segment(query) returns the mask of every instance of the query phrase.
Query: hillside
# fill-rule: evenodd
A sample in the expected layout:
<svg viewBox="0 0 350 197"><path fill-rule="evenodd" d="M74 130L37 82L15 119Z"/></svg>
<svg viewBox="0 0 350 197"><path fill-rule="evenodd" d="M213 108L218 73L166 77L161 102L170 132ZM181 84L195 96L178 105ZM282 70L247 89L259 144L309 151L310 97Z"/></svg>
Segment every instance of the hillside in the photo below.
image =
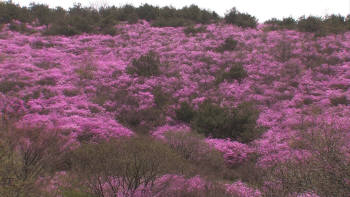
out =
<svg viewBox="0 0 350 197"><path fill-rule="evenodd" d="M214 175L219 183L226 183L226 194L212 194L217 196L349 196L349 171L350 85L350 32L317 37L312 33L269 29L267 25L261 24L256 28L247 28L221 23L194 26L190 29L185 27L154 27L148 22L143 20L135 24L120 23L115 26L116 35L86 34L71 36L46 36L39 33L25 34L11 31L5 24L0 34L0 107L1 111L3 136L11 136L12 129L17 131L21 146L29 149L37 138L21 133L28 130L54 131L76 150L81 145L97 144L119 138L145 136L150 142L154 139L171 144L169 139L180 140L189 133L195 132L204 136L193 134L205 151L203 142L217 149L224 160L223 175ZM178 178L170 183L185 185L187 177L193 190L199 192L208 181L205 177L216 169L211 166L207 172L197 172ZM113 196L110 192L115 190L105 182L104 196ZM139 189L148 185L140 184L132 194L119 194L123 196L141 195ZM63 179L62 172L71 169L66 167L49 180ZM0 188L0 193L12 191L10 186ZM63 196L84 195L66 192ZM103 196L96 193L91 192L91 196ZM46 187L56 190L60 190L51 185ZM203 160L189 159L193 163ZM90 191L88 186L81 191ZM40 31L43 27L33 27ZM37 174L42 178L47 176Z"/></svg>

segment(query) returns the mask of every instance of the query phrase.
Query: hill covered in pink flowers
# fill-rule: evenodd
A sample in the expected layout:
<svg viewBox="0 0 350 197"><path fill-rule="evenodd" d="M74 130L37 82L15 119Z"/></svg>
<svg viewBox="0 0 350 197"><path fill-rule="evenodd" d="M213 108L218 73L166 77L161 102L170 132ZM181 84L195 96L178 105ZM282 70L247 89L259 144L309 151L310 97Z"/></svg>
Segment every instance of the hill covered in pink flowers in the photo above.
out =
<svg viewBox="0 0 350 197"><path fill-rule="evenodd" d="M73 151L86 144L86 152L101 149L88 147L104 141L151 136L149 141L164 142L173 150L196 152L195 156L185 154L185 160L202 163L208 163L200 152L214 149L223 161L221 178L214 173L218 184L226 192L211 194L215 196L344 196L350 195L349 139L350 131L350 32L317 37L312 33L299 32L294 30L271 30L269 25L259 25L254 29L220 23L193 26L200 31L188 34L185 27L152 27L148 21L140 21L135 24L117 24L115 35L85 34L68 37L62 36L45 36L38 33L26 34L10 31L8 25L4 25L0 33L0 115L3 127L9 122L14 130L24 131L33 129L55 131ZM92 196L170 196L179 191L205 196L201 192L213 185L205 174L184 175L170 171L154 177L152 185L141 178L134 188L123 186L120 176L97 179L101 187L95 191L90 181L82 188L61 193L62 188L73 188L74 182L65 182L72 165L56 172L46 183L57 182L48 185L44 190L57 191L57 196L85 195ZM19 146L29 148L36 138L30 138ZM169 183L163 193L152 193L165 183ZM78 176L79 168L73 178L83 183L87 180ZM195 146L179 146L181 142L197 144ZM6 193L11 186L5 186L0 191ZM140 143L140 151L149 145ZM84 159L77 156L76 160L86 163ZM216 168L204 167L211 173ZM38 177L43 179L48 178L45 174ZM187 196L178 192L177 196Z"/></svg>

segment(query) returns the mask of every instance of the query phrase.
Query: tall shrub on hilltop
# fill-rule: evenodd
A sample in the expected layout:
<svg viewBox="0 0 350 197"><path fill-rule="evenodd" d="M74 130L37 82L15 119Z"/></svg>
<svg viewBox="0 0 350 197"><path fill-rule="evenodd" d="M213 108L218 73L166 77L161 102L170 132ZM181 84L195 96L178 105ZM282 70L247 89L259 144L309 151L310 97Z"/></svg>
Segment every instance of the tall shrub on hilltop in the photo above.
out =
<svg viewBox="0 0 350 197"><path fill-rule="evenodd" d="M136 9L136 12L139 18L142 19L149 21L156 19L159 15L159 8L157 7L155 7L146 3L147 4L145 4L141 6Z"/></svg>
<svg viewBox="0 0 350 197"><path fill-rule="evenodd" d="M224 19L226 23L236 25L240 27L247 28L247 27L254 28L257 26L257 19L253 16L250 15L246 13L241 13L234 8L233 8L225 15Z"/></svg>
<svg viewBox="0 0 350 197"><path fill-rule="evenodd" d="M323 23L322 18L313 16L310 16L306 18L304 17L299 18L299 20L297 26L298 30L303 32L307 32L314 33L318 35L320 35L324 33L323 30Z"/></svg>
<svg viewBox="0 0 350 197"><path fill-rule="evenodd" d="M13 20L18 20L22 22L26 22L30 21L30 14L26 8L21 7L17 4L15 4L10 1L11 2L0 2L0 23L9 23Z"/></svg>
<svg viewBox="0 0 350 197"><path fill-rule="evenodd" d="M53 13L52 11L47 5L39 4L32 3L30 6L30 11L34 18L37 19L40 25L45 25L48 29L48 25L53 22Z"/></svg>

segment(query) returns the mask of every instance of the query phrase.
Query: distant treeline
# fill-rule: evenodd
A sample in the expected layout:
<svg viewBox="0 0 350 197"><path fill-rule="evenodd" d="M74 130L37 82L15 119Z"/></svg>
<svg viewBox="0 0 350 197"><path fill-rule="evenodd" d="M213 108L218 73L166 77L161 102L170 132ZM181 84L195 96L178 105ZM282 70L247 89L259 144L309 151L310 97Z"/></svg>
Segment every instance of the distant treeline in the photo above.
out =
<svg viewBox="0 0 350 197"><path fill-rule="evenodd" d="M152 26L159 27L173 27L192 26L195 24L209 24L222 22L239 26L245 28L256 28L258 24L257 19L249 14L240 12L233 8L227 12L225 16L221 17L215 12L199 8L195 5L188 6L178 9L171 7L159 7L146 4L136 7L129 5L125 5L121 7L109 6L111 7L102 7L98 9L90 7L82 7L79 3L66 10L60 7L50 8L47 5L31 3L29 7L22 7L9 1L7 2L0 2L0 25L10 23L11 30L18 31L28 31L24 23L31 23L37 21L39 25L46 25L45 35L63 35L70 36L85 33L98 33L115 35L117 30L113 27L120 22L126 22L130 24L136 23L140 20L146 20L150 22ZM282 20L272 19L264 22L271 25L266 30L271 30L288 29L314 33L320 36L335 33L341 33L350 30L350 18L338 15L330 15L332 16L320 17L311 16L306 18L302 17L297 20L290 18L286 18ZM22 24L14 22L19 20Z"/></svg>

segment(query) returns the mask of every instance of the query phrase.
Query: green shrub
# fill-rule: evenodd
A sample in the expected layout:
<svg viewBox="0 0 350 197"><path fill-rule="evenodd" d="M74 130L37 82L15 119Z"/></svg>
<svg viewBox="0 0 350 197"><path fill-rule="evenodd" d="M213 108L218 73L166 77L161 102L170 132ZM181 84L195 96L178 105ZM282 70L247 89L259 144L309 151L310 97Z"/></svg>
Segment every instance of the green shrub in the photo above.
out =
<svg viewBox="0 0 350 197"><path fill-rule="evenodd" d="M53 77L46 77L44 78L43 78L37 81L37 84L44 86L44 85L51 86L55 86L56 84L56 79Z"/></svg>
<svg viewBox="0 0 350 197"><path fill-rule="evenodd" d="M115 36L117 33L117 31L115 27L113 26L105 26L107 27L103 27L100 31L102 34L106 35Z"/></svg>
<svg viewBox="0 0 350 197"><path fill-rule="evenodd" d="M80 32L75 28L68 24L68 22L64 20L58 20L50 26L50 28L46 30L43 34L46 35L57 35L72 36L80 34L82 32Z"/></svg>
<svg viewBox="0 0 350 197"><path fill-rule="evenodd" d="M256 120L258 119L259 113L254 104L250 102L245 102L241 103L238 107L231 110L224 108L212 103L205 101L204 103L200 104L191 123L192 128L206 136L211 136L215 138L229 138L241 141L242 142L249 142L259 137L262 132L262 128L258 128L256 124Z"/></svg>
<svg viewBox="0 0 350 197"><path fill-rule="evenodd" d="M191 122L195 114L195 112L193 108L187 102L183 102L180 104L180 108L175 111L176 113L176 119L184 122L189 123Z"/></svg>
<svg viewBox="0 0 350 197"><path fill-rule="evenodd" d="M350 104L350 102L346 96L344 95L340 96L330 98L331 104L334 106L342 105L346 105Z"/></svg>
<svg viewBox="0 0 350 197"><path fill-rule="evenodd" d="M97 69L95 65L94 65L90 62L86 62L86 64L81 65L79 68L75 69L76 74L79 76L80 80L92 80L94 77L94 73Z"/></svg>
<svg viewBox="0 0 350 197"><path fill-rule="evenodd" d="M167 18L162 17L158 18L152 22L152 26L157 27L179 27L193 24L193 23L185 19L180 17L176 17L168 18Z"/></svg>
<svg viewBox="0 0 350 197"><path fill-rule="evenodd" d="M109 95L108 89L104 90L99 90L96 95L97 97L95 100L99 99L101 103L109 99L116 101L119 104L116 106L128 106L122 110L118 109L111 109L110 111L120 110L116 117L116 118L120 123L138 133L147 134L151 130L158 126L165 124L165 115L163 107L167 104L169 98L160 91L155 90L153 93L156 95L159 94L156 102L156 106L154 106L140 110L138 100L134 97L126 90L121 90L115 93L115 95Z"/></svg>
<svg viewBox="0 0 350 197"><path fill-rule="evenodd" d="M165 6L165 7L160 8L159 15L160 18L167 18L180 17L180 15L177 10L176 8L170 6L169 8L169 6Z"/></svg>
<svg viewBox="0 0 350 197"><path fill-rule="evenodd" d="M199 23L205 24L209 23L218 18L217 14L213 12L208 12L210 11L200 9L198 6L192 4L188 8L187 6L178 11L181 16L182 17L187 20L191 21L198 24Z"/></svg>
<svg viewBox="0 0 350 197"><path fill-rule="evenodd" d="M199 174L203 177L211 177L211 179L218 179L222 178L223 174L223 170L225 167L225 162L222 153L216 150L204 141L206 139L202 136L192 131L191 132L183 131L170 131L165 134L165 138L170 148L180 155L192 165L193 173L194 175Z"/></svg>
<svg viewBox="0 0 350 197"><path fill-rule="evenodd" d="M136 12L138 16L138 18L143 19L149 21L156 19L159 15L159 8L157 7L155 7L146 3L136 9Z"/></svg>
<svg viewBox="0 0 350 197"><path fill-rule="evenodd" d="M297 26L298 30L304 32L309 32L314 33L318 35L324 33L323 30L324 32L323 26L323 22L321 18L320 17L310 16L307 18L303 17L299 18Z"/></svg>
<svg viewBox="0 0 350 197"><path fill-rule="evenodd" d="M28 86L31 84L28 84L22 81L16 81L18 80L13 81L7 80L4 80L0 81L0 92L5 93L5 94L11 91L20 91L18 90L25 88L23 87Z"/></svg>
<svg viewBox="0 0 350 197"><path fill-rule="evenodd" d="M168 105L171 101L172 99L171 95L163 91L162 91L161 87L157 87L153 89L152 93L154 97L154 103L155 103L157 108L162 109Z"/></svg>
<svg viewBox="0 0 350 197"><path fill-rule="evenodd" d="M15 4L10 1L8 2L0 2L0 23L9 23L13 20L17 20L21 22L29 22L30 20L30 15L29 11L25 8L20 7L18 4Z"/></svg>
<svg viewBox="0 0 350 197"><path fill-rule="evenodd" d="M124 110L119 113L116 118L118 121L127 127L138 133L142 134L146 134L151 130L155 128L164 124L165 124L165 116L162 110L156 107L153 107L145 109L139 110L134 109Z"/></svg>
<svg viewBox="0 0 350 197"><path fill-rule="evenodd" d="M152 51L149 51L147 54L143 55L139 58L137 59L133 59L132 64L127 67L126 70L128 74L135 74L139 76L149 77L152 76L156 76L160 75L160 70L161 64L160 59L158 54Z"/></svg>
<svg viewBox="0 0 350 197"><path fill-rule="evenodd" d="M79 95L80 92L79 89L64 89L63 92L64 95L68 97L73 97Z"/></svg>
<svg viewBox="0 0 350 197"><path fill-rule="evenodd" d="M160 141L155 140L148 137L137 137L133 138L124 138L116 140L111 139L107 142L83 144L77 149L73 151L71 158L72 164L72 169L71 174L73 180L77 178L80 182L86 188L86 192L99 196L109 196L107 191L112 191L115 193L120 192L125 196L133 196L134 192L143 185L148 186L152 188L156 179L165 174L180 173L183 169L183 162L180 156L175 153L165 144ZM99 187L101 183L107 183L105 187Z"/></svg>
<svg viewBox="0 0 350 197"><path fill-rule="evenodd" d="M235 50L238 44L238 41L235 40L231 38L226 38L224 42L224 43L221 44L216 50L216 51L221 52L227 51L231 51Z"/></svg>
<svg viewBox="0 0 350 197"><path fill-rule="evenodd" d="M202 26L197 28L196 28L193 26L189 26L184 29L184 33L187 35L191 35L194 36L198 33L201 33L206 32L206 28Z"/></svg>
<svg viewBox="0 0 350 197"><path fill-rule="evenodd" d="M332 34L338 34L343 33L348 30L348 28L346 24L346 18L340 15L330 15L325 18L323 22L325 27L326 32Z"/></svg>
<svg viewBox="0 0 350 197"><path fill-rule="evenodd" d="M9 29L12 31L20 32L21 33L26 34L24 33L31 34L35 32L35 31L28 28L27 27L25 23L21 23L13 22L14 21L10 22Z"/></svg>
<svg viewBox="0 0 350 197"><path fill-rule="evenodd" d="M127 4L125 5L119 9L118 18L118 20L123 21L128 21L128 18L133 15L134 16L136 15L137 16L136 12L136 8L133 6L129 4Z"/></svg>
<svg viewBox="0 0 350 197"><path fill-rule="evenodd" d="M31 3L30 6L30 11L33 18L38 20L40 25L44 25L48 27L49 24L53 22L54 18L53 17L52 11L48 6L43 4L39 4Z"/></svg>
<svg viewBox="0 0 350 197"><path fill-rule="evenodd" d="M297 22L294 18L290 17L287 17L289 18L284 18L281 20L274 18L271 19L264 22L264 24L268 24L272 26L268 27L271 29L269 30L287 29L292 30L292 29L296 29Z"/></svg>
<svg viewBox="0 0 350 197"><path fill-rule="evenodd" d="M115 26L117 23L116 19L111 16L105 16L107 17L102 17L100 21L98 26L99 30L102 34L109 35L113 36L116 35L117 31L115 27Z"/></svg>
<svg viewBox="0 0 350 197"><path fill-rule="evenodd" d="M240 27L247 28L247 27L254 28L257 26L257 22L256 18L250 15L245 13L241 13L236 10L236 8L232 8L225 16L224 18L226 23L236 25Z"/></svg>
<svg viewBox="0 0 350 197"><path fill-rule="evenodd" d="M256 123L259 117L259 110L258 110L253 102L242 102L232 111L234 124L234 129L236 134L232 136L236 136L239 141L246 143L244 142L249 142L254 140L258 138L264 132L265 128L263 127L258 127Z"/></svg>
<svg viewBox="0 0 350 197"><path fill-rule="evenodd" d="M230 65L230 69L227 72L223 71L219 72L219 73L216 78L216 83L220 83L226 80L229 82L234 82L232 81L236 80L240 83L241 83L243 79L247 77L248 75L247 71L246 71L241 63L232 63L234 64Z"/></svg>

